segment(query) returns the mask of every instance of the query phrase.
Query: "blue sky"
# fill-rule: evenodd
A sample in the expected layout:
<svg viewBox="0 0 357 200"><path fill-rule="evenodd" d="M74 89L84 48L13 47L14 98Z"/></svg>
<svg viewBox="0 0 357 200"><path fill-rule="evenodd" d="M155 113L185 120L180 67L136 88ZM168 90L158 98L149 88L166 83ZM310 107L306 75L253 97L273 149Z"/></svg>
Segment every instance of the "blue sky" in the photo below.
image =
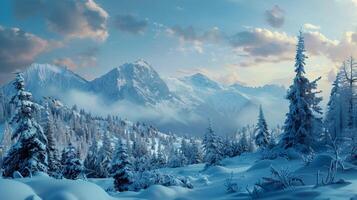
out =
<svg viewBox="0 0 357 200"><path fill-rule="evenodd" d="M66 65L74 71L90 80L126 62L131 62L141 58L146 60L164 77L189 75L197 72L201 72L218 81L227 84L238 82L255 86L270 83L288 85L293 74L293 64L295 44L295 37L300 29L304 31L309 59L307 63L307 71L310 77L322 76L321 88L328 90L328 86L339 64L348 56L357 54L357 0L198 0L118 0L114 1L104 0L65 0L61 1L37 0L3 0L0 4L0 77L3 83L12 77L11 72L22 69L33 62Z"/></svg>

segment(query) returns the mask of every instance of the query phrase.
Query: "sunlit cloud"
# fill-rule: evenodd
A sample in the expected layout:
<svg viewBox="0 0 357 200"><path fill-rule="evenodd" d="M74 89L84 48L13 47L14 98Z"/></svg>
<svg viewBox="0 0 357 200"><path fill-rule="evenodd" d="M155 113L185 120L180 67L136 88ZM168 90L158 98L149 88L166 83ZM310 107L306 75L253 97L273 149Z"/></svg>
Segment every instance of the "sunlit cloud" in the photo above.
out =
<svg viewBox="0 0 357 200"><path fill-rule="evenodd" d="M19 18L26 18L35 15L41 15L45 20L49 30L69 38L91 38L100 41L104 41L108 37L107 22L109 16L107 12L95 2L92 0L78 1L74 0L62 1L53 1L31 0L31 3L25 3L19 0L15 0L15 15Z"/></svg>

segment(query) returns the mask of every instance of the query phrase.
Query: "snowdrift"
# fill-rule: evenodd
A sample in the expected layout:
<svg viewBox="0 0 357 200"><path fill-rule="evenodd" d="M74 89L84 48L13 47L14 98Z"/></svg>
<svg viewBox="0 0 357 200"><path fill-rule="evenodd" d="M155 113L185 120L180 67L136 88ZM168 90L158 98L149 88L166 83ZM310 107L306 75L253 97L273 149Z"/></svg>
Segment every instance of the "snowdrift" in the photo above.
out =
<svg viewBox="0 0 357 200"><path fill-rule="evenodd" d="M32 177L34 178L14 179L0 179L0 199L5 200L72 200L112 200L113 198L108 195L103 189L96 185L87 181L79 180L58 179L54 179L49 177Z"/></svg>

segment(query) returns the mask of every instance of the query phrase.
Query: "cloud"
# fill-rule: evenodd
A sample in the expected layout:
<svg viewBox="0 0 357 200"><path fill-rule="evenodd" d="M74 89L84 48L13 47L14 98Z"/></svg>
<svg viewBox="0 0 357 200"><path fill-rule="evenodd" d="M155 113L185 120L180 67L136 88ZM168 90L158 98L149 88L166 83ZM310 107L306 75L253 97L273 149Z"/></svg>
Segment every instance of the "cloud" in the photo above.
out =
<svg viewBox="0 0 357 200"><path fill-rule="evenodd" d="M51 42L50 42L35 35L24 31L18 28L7 28L0 26L0 74L7 74L12 72L16 70L21 70L27 66L32 63L37 56L51 48Z"/></svg>
<svg viewBox="0 0 357 200"><path fill-rule="evenodd" d="M197 52L199 53L203 53L203 47L205 44L212 43L218 43L222 41L224 41L224 35L220 30L218 27L214 27L209 30L199 33L196 30L193 26L184 27L178 26L173 26L175 27L166 28L166 33L170 36L174 36L178 37L180 42L180 46L179 49L183 51L187 51L187 44L192 45L193 49Z"/></svg>
<svg viewBox="0 0 357 200"><path fill-rule="evenodd" d="M57 58L52 61L53 63L54 64L62 66L65 66L71 69L75 69L79 67L92 67L97 65L97 59L96 57L99 51L99 48L97 47L92 47L85 49L85 50L74 55L69 57Z"/></svg>
<svg viewBox="0 0 357 200"><path fill-rule="evenodd" d="M119 15L115 16L114 21L114 27L121 31L130 33L135 34L140 34L144 32L148 25L148 24L147 20L144 20L140 19L133 15L129 14L127 15Z"/></svg>
<svg viewBox="0 0 357 200"><path fill-rule="evenodd" d="M44 18L49 29L54 32L69 38L91 38L96 40L103 41L108 37L108 33L106 25L109 16L107 12L92 0L83 0L85 1L74 0L53 1L47 0L31 0L31 3L25 3L20 0L15 0L14 9L15 15L19 18L26 18L31 16L38 15Z"/></svg>
<svg viewBox="0 0 357 200"><path fill-rule="evenodd" d="M184 27L178 26L173 26L175 27L167 28L166 30L169 35L173 35L179 37L180 40L188 42L198 41L205 42L218 42L222 40L223 38L222 32L220 31L218 27L214 27L200 34L198 33L197 32L193 26Z"/></svg>
<svg viewBox="0 0 357 200"><path fill-rule="evenodd" d="M53 64L61 66L64 66L69 68L73 70L73 69L77 68L77 64L70 58L58 58L60 59L55 59L53 60Z"/></svg>
<svg viewBox="0 0 357 200"><path fill-rule="evenodd" d="M341 63L344 60L349 56L353 55L357 55L357 32L345 32L342 36L340 40L331 40L321 33L317 31L311 31L309 32L305 32L304 34L306 47L309 53L313 55L319 55L324 56L328 58L333 62L337 64Z"/></svg>
<svg viewBox="0 0 357 200"><path fill-rule="evenodd" d="M265 16L267 23L271 26L275 28L279 28L284 24L285 18L285 11L277 5L276 4L273 8L265 11Z"/></svg>
<svg viewBox="0 0 357 200"><path fill-rule="evenodd" d="M97 65L97 55L99 52L99 48L97 47L91 47L89 48L88 48L84 51L79 53L78 56L79 66L82 67L92 67Z"/></svg>
<svg viewBox="0 0 357 200"><path fill-rule="evenodd" d="M212 44L228 45L232 50L235 55L241 57L240 63L234 64L243 67L249 67L265 63L278 63L295 59L294 58L296 46L296 36L279 31L274 31L263 28L248 28L233 35L229 36L216 27L208 30L199 32L192 26L185 27L177 26L166 28L166 33L170 36L178 37L180 44L178 50L186 52L191 50L203 54L205 45ZM305 38L305 44L308 55L320 56L324 56L334 63L339 63L351 55L357 55L357 32L345 32L342 36L340 40L334 40L327 37L319 31L319 27L312 24L305 24L303 28L308 29L303 33Z"/></svg>
<svg viewBox="0 0 357 200"><path fill-rule="evenodd" d="M320 28L320 26L315 25L308 23L306 23L303 25L304 29L309 30L319 30Z"/></svg>
<svg viewBox="0 0 357 200"><path fill-rule="evenodd" d="M237 33L229 38L229 44L234 48L234 52L242 56L247 57L245 61L240 63L244 67L254 65L255 63L270 62L280 62L292 58L295 47L295 38L289 36L283 32L271 31L267 29L256 28L245 31L242 31Z"/></svg>
<svg viewBox="0 0 357 200"><path fill-rule="evenodd" d="M100 115L105 116L109 114L120 114L123 118L127 118L133 121L150 121L158 125L162 125L167 123L172 122L180 124L188 124L191 122L195 122L203 119L199 116L195 114L188 112L183 112L177 106L172 104L169 102L161 102L154 106L146 106L135 104L131 102L126 100L122 100L109 104L99 95L89 92L85 92L77 90L70 90L61 95L61 99L63 99L67 105L76 105L81 108L85 108L92 113Z"/></svg>
<svg viewBox="0 0 357 200"><path fill-rule="evenodd" d="M288 35L284 32L272 31L267 29L255 28L245 31L238 32L229 39L229 44L235 49L233 50L236 54L246 58L239 65L242 67L247 67L262 63L277 63L289 60L293 60L295 52L296 38ZM327 37L318 31L310 31L303 32L305 40L305 44L308 55L323 56L335 63L340 63L351 55L357 55L357 32L345 32L340 40L333 40Z"/></svg>

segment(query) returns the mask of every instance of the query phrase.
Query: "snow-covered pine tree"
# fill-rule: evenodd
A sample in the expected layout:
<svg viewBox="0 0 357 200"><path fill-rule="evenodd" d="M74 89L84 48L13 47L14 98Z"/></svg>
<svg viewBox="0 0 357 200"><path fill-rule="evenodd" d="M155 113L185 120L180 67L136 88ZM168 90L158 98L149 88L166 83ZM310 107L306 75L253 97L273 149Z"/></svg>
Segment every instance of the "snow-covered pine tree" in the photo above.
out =
<svg viewBox="0 0 357 200"><path fill-rule="evenodd" d="M342 68L344 76L346 83L346 92L345 94L347 98L347 102L346 102L348 106L347 113L346 112L348 125L348 130L351 134L357 130L357 118L356 113L357 115L356 106L357 102L356 99L357 95L355 90L357 81L357 63L352 56L347 60L348 61L343 63L343 67Z"/></svg>
<svg viewBox="0 0 357 200"><path fill-rule="evenodd" d="M11 147L12 145L11 135L12 132L10 124L6 121L5 121L4 125L4 129L2 135L2 139L0 141L0 168L2 168L2 164L3 160L6 155L6 154Z"/></svg>
<svg viewBox="0 0 357 200"><path fill-rule="evenodd" d="M263 110L261 104L259 108L259 113L258 122L256 126L255 133L255 143L258 147L262 148L266 148L269 146L270 136L268 129L268 128L264 115Z"/></svg>
<svg viewBox="0 0 357 200"><path fill-rule="evenodd" d="M99 159L98 157L99 166L98 170L99 177L104 178L109 177L110 173L109 174L110 168L110 163L111 165L113 151L111 143L109 136L109 132L106 132L103 136L103 144L99 151Z"/></svg>
<svg viewBox="0 0 357 200"><path fill-rule="evenodd" d="M180 149L173 148L170 153L169 159L167 164L169 168L170 167L174 168L178 167L182 167L186 165L187 165L187 161L186 157L185 157Z"/></svg>
<svg viewBox="0 0 357 200"><path fill-rule="evenodd" d="M341 137L344 126L343 125L344 118L343 101L341 81L341 72L339 72L336 77L335 81L333 82L329 101L327 105L328 109L327 110L326 119L325 123L328 133L333 140Z"/></svg>
<svg viewBox="0 0 357 200"><path fill-rule="evenodd" d="M115 189L118 191L127 191L129 186L132 182L133 172L132 165L128 156L127 151L126 145L120 138L117 145L116 144L116 149L114 155L111 166L112 167L111 171L113 172L114 184Z"/></svg>
<svg viewBox="0 0 357 200"><path fill-rule="evenodd" d="M19 171L24 176L30 176L37 172L47 172L48 165L47 160L47 153L46 151L47 139L43 132L42 128L34 118L35 111L39 110L40 106L32 101L32 94L26 91L24 80L22 73L17 73L15 81L13 83L17 92L11 99L11 103L15 105L16 111L11 123L16 126L13 133L12 138L13 140L17 139L17 141L9 151L3 162L3 166L4 170L3 175L6 177L11 177L15 171Z"/></svg>
<svg viewBox="0 0 357 200"><path fill-rule="evenodd" d="M249 150L249 145L250 147L248 137L246 132L244 131L241 136L239 142L239 146L240 154L246 152L250 151Z"/></svg>
<svg viewBox="0 0 357 200"><path fill-rule="evenodd" d="M167 162L166 156L162 148L161 142L159 141L157 152L155 158L155 163L154 163L156 167L157 168L161 168L166 166Z"/></svg>
<svg viewBox="0 0 357 200"><path fill-rule="evenodd" d="M190 150L191 148L190 153L191 151L189 158L189 164L195 164L202 163L203 159L202 151L199 143L196 141L192 139L190 141Z"/></svg>
<svg viewBox="0 0 357 200"><path fill-rule="evenodd" d="M304 39L301 31L299 33L295 61L295 69L296 75L293 82L288 91L287 98L290 102L289 111L286 115L282 140L281 139L280 144L284 149L293 148L304 153L310 152L316 144L317 134L322 134L315 128L319 126L315 124L321 122L321 118L314 116L321 114L321 109L318 105L323 98L317 97L317 91L316 93L317 82L320 78L317 79L311 82L305 77L305 60L307 57L305 54Z"/></svg>
<svg viewBox="0 0 357 200"><path fill-rule="evenodd" d="M99 153L98 144L95 137L94 137L92 141L86 157L84 161L84 165L86 172L87 177L92 178L98 178L101 176L97 173L99 172L99 168L98 155Z"/></svg>
<svg viewBox="0 0 357 200"><path fill-rule="evenodd" d="M48 159L48 174L53 177L58 178L62 177L61 176L60 171L61 167L61 163L58 150L56 146L56 143L54 137L54 130L53 123L48 104L47 102L45 105L45 110L46 120L44 130L44 132L47 138L48 142L46 150L47 151Z"/></svg>
<svg viewBox="0 0 357 200"><path fill-rule="evenodd" d="M84 174L84 169L83 164L79 157L79 153L77 149L71 144L73 143L69 143L69 145L63 150L62 154L62 158L61 162L63 167L63 171L62 173L64 178L71 179L76 179L83 178Z"/></svg>
<svg viewBox="0 0 357 200"><path fill-rule="evenodd" d="M223 159L222 146L222 141L220 137L215 134L212 128L210 122L206 132L204 136L203 143L205 161L207 164L207 166L218 165L219 165L221 160Z"/></svg>

